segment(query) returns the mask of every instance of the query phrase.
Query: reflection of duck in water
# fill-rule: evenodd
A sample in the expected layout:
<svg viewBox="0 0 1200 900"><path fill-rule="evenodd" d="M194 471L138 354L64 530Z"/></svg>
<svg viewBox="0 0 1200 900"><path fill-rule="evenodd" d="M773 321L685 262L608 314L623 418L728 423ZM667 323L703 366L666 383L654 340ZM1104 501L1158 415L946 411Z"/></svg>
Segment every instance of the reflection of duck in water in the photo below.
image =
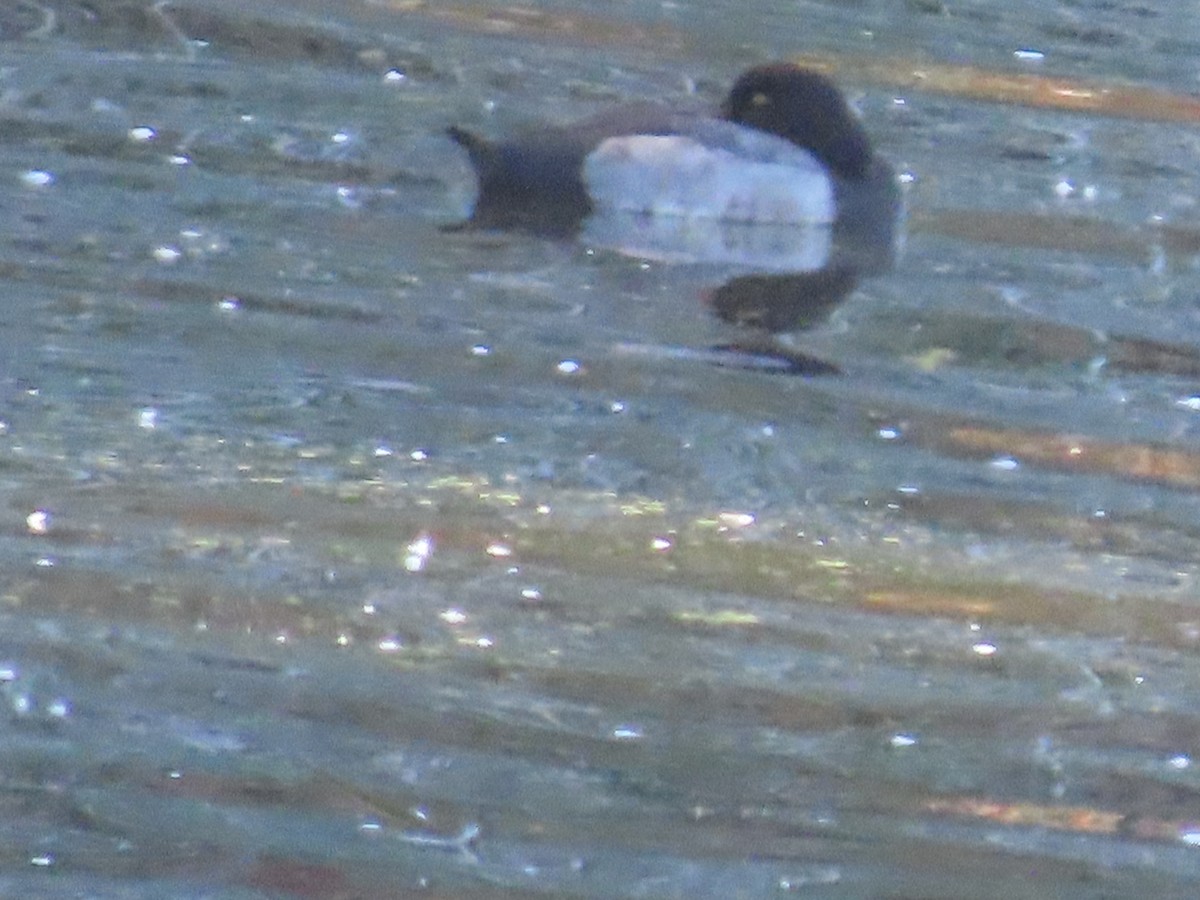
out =
<svg viewBox="0 0 1200 900"><path fill-rule="evenodd" d="M448 134L468 151L479 181L479 193L467 228L513 228L551 236L581 235L588 242L638 256L677 262L723 265L725 277L751 271L757 279L785 278L789 289L772 291L767 283L734 277L735 293L713 299L721 318L776 331L802 327L817 309L804 310L804 282L814 277L814 307L830 307L830 280L849 292L857 272L878 272L891 265L901 201L893 169L873 151L868 136L836 87L823 75L788 63L752 67L735 82L718 116L685 113L651 102L621 107L568 126L543 128L497 144L455 127ZM788 296L782 307L771 297Z"/></svg>

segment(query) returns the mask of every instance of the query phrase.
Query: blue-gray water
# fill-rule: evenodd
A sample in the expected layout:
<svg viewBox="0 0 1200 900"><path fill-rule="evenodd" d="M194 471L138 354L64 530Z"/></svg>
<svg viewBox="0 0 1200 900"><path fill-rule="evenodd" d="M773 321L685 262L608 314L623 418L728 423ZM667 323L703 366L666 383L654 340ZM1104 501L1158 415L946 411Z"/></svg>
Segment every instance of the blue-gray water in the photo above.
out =
<svg viewBox="0 0 1200 900"><path fill-rule="evenodd" d="M0 8L0 573L0 895L16 897L1191 897L1200 885L1198 746L1200 485L1196 121L1155 109L1195 91L1200 12L1135 3L803 2L578 4L134 2L15 2ZM736 72L757 61L806 54L828 63L905 182L908 226L895 270L865 279L828 318L790 340L841 373L812 379L710 365L700 351L743 338L706 308L713 272L630 258L586 243L440 230L470 208L472 176L442 129L460 123L495 137L525 122L566 121L632 98L715 103ZM945 67L1133 92L1136 109L1087 115L954 86Z"/></svg>

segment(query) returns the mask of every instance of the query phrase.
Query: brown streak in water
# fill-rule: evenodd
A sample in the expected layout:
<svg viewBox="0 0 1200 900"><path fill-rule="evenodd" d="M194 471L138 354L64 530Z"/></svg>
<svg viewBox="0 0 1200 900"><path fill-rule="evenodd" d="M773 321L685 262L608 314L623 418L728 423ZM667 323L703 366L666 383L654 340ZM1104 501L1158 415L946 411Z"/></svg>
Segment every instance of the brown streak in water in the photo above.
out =
<svg viewBox="0 0 1200 900"><path fill-rule="evenodd" d="M942 441L948 451L983 456L999 454L1010 455L1022 461L1062 471L1100 473L1189 490L1200 488L1200 455L1192 452L1148 444L1106 442L1087 437L970 425L962 425L948 429Z"/></svg>
<svg viewBox="0 0 1200 900"><path fill-rule="evenodd" d="M1155 89L1016 72L1004 72L963 65L919 62L907 59L878 59L817 54L806 54L792 58L796 63L896 88L910 88L978 100L1122 118L1167 122L1200 123L1200 99Z"/></svg>
<svg viewBox="0 0 1200 900"><path fill-rule="evenodd" d="M1008 499L932 489L916 495L890 495L878 497L879 506L890 502L909 521L921 523L925 527L1003 536L1018 535L1025 540L1068 546L1083 553L1115 554L1167 562L1194 557L1200 533L1194 529L1166 527L1154 520L1153 513L1145 515L1097 516L1092 513L1067 512L1050 500Z"/></svg>
<svg viewBox="0 0 1200 900"><path fill-rule="evenodd" d="M1035 214L952 209L936 210L915 210L909 215L908 230L913 233L929 233L992 245L1030 247L1097 253L1116 258L1142 260L1147 257L1150 241L1143 235L1129 229L1122 229L1105 222L1078 217L1058 217Z"/></svg>
<svg viewBox="0 0 1200 900"><path fill-rule="evenodd" d="M576 43L592 46L652 47L657 54L679 52L685 45L683 34L676 29L663 25L642 25L616 19L611 20L592 15L559 11L552 12L525 5L505 5L481 8L443 3L422 2L418 0L393 0L385 5L400 14L428 19L466 31L544 41Z"/></svg>
<svg viewBox="0 0 1200 900"><path fill-rule="evenodd" d="M932 589L924 590L907 590L902 588L875 590L867 593L864 599L868 605L880 609L908 614L942 615L980 617L992 615L998 610L997 598L984 595L974 595L966 591L951 591Z"/></svg>
<svg viewBox="0 0 1200 900"><path fill-rule="evenodd" d="M1194 347L1136 338L1115 337L1107 344L1107 365L1124 371L1163 374L1172 376L1195 377L1200 376L1200 352Z"/></svg>
<svg viewBox="0 0 1200 900"><path fill-rule="evenodd" d="M1095 809L1090 807L1053 806L1028 803L1008 803L980 798L962 797L957 799L932 801L926 804L926 810L932 813L977 818L990 822L1014 826L1033 826L1086 834L1112 835L1117 833L1125 819L1124 814Z"/></svg>
<svg viewBox="0 0 1200 900"><path fill-rule="evenodd" d="M713 715L718 709L723 720L791 730L828 731L864 724L876 725L885 720L885 712L873 707L854 708L833 698L808 694L800 696L742 685L731 688L714 684L665 684L657 679L619 673L515 666L511 672L519 672L522 683L536 684L542 694L576 703L592 703L597 696L620 697L622 702L656 707L671 710L672 721L679 723Z"/></svg>
<svg viewBox="0 0 1200 900"><path fill-rule="evenodd" d="M1150 88L900 58L883 59L835 54L805 54L793 58L796 63L900 89L916 89L977 100L1141 120L1194 123L1200 120L1200 101L1192 97ZM180 2L152 8L137 3L117 4L119 15L104 10L90 18L64 16L62 27L66 34L94 42L98 31L110 43L143 47L149 44L176 44L182 56L192 50L181 39L201 35L221 52L347 68L376 68L389 57L389 49L372 40L348 38L333 27L275 21L243 12L235 15L203 5ZM666 24L632 22L622 17L543 10L532 4L469 4L409 0L380 0L374 3L345 3L347 15L364 14L375 34L386 39L388 31L378 19L395 20L397 34L404 19L424 19L452 29L558 44L652 50L657 57L680 53L698 43L694 35ZM317 23L323 8L316 2L292 2L294 10L307 9ZM413 59L409 62L429 69L430 63Z"/></svg>
<svg viewBox="0 0 1200 900"><path fill-rule="evenodd" d="M914 343L902 351L905 357L930 370L952 363L963 365L1030 368L1045 365L1089 367L1102 358L1105 367L1121 371L1192 378L1200 376L1200 349L1194 346L1119 335L1106 335L1095 330L1042 319L1014 318L996 314L942 313L938 315L909 314L907 324L912 327Z"/></svg>
<svg viewBox="0 0 1200 900"><path fill-rule="evenodd" d="M413 820L404 811L422 801L416 792L384 797L377 791L369 792L350 782L321 771L311 772L295 778L250 774L235 776L194 767L181 776L156 772L146 776L137 767L119 771L121 777L157 794L180 798L259 809L315 810L346 815L359 819L377 819L393 827L402 827ZM454 815L461 817L464 811L455 809Z"/></svg>
<svg viewBox="0 0 1200 900"><path fill-rule="evenodd" d="M47 615L56 610L120 621L190 629L200 620L213 632L306 637L330 643L341 634L368 646L403 623L365 621L357 609L301 602L284 586L268 581L250 589L237 589L205 572L205 559L233 560L252 577L259 545L274 553L271 534L286 534L268 568L291 564L314 570L337 563L349 552L359 564L390 566L401 574L404 546L417 533L434 534L438 547L432 565L466 576L496 566L484 551L492 541L505 541L522 565L545 565L572 575L618 577L636 593L663 584L795 604L831 603L883 612L980 617L1084 634L1106 634L1193 650L1195 610L1162 596L1131 594L1115 602L1085 590L1057 590L982 576L970 580L914 546L827 547L786 540L742 540L702 522L690 524L657 514L635 522L620 510L580 520L557 517L553 522L520 510L460 498L456 492L425 491L429 506L412 507L412 488L374 489L357 504L333 503L318 491L297 492L287 485L242 486L222 496L214 492L156 494L148 489L124 504L135 512L111 538L119 545L139 542L141 532L152 532L163 546L163 566L134 578L84 567L49 570L5 584L3 600L7 613ZM912 430L913 441L978 455L1036 450L1078 466L1107 454L1089 452L1077 463L1060 437L1018 434L971 425L932 422ZM83 524L112 522L114 497L100 490L72 496L72 515ZM418 665L443 658L453 648L424 643L415 631L396 660ZM677 536L670 555L651 549L651 538L667 531ZM257 646L246 665L274 666L274 653ZM615 610L591 610L589 621L600 627ZM1200 484L1200 460L1190 459L1192 481ZM200 564L177 569L180 559ZM1106 452L1120 459L1122 447ZM263 518L277 517L274 528Z"/></svg>
<svg viewBox="0 0 1200 900"><path fill-rule="evenodd" d="M1147 816L1140 816L1082 806L1054 806L1031 803L1010 803L974 797L960 797L930 801L924 804L924 809L932 814L981 819L985 821L1009 826L1034 827L1092 835L1119 836L1128 835L1139 840L1178 843L1182 833L1193 830L1189 821Z"/></svg>
<svg viewBox="0 0 1200 900"><path fill-rule="evenodd" d="M1124 228L1104 221L1076 216L1055 216L1033 213L987 211L956 209L925 210L911 211L905 226L910 233L927 233L1004 247L1026 247L1097 254L1113 259L1144 263L1160 250L1171 257L1191 257L1200 252L1200 232L1192 228L1160 225L1137 228Z"/></svg>
<svg viewBox="0 0 1200 900"><path fill-rule="evenodd" d="M792 58L798 64L898 88L910 88L978 100L1122 118L1157 121L1200 122L1200 99L1151 88L1015 72L994 71L971 66L897 58L885 59L828 54L804 54ZM397 15L418 16L464 30L513 36L528 40L568 41L601 46L653 47L657 53L681 51L689 42L682 31L664 26L646 25L562 12L550 12L520 5L485 8L410 0L393 0L388 5Z"/></svg>

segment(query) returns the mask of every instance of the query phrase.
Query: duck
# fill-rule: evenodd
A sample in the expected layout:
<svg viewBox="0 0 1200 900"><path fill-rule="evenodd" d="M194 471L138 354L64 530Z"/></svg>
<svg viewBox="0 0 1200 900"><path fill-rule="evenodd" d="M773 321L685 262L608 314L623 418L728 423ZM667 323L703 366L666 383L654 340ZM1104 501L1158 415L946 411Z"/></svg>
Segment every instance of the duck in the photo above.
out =
<svg viewBox="0 0 1200 900"><path fill-rule="evenodd" d="M495 142L456 125L446 132L466 152L478 182L478 193L464 228L514 229L552 235L579 234L589 217L611 213L666 219L790 227L825 228L889 235L900 210L900 193L893 167L874 150L867 131L837 86L825 74L786 61L756 65L736 78L723 103L713 112L678 109L663 103L643 102L619 106L571 124L546 126Z"/></svg>

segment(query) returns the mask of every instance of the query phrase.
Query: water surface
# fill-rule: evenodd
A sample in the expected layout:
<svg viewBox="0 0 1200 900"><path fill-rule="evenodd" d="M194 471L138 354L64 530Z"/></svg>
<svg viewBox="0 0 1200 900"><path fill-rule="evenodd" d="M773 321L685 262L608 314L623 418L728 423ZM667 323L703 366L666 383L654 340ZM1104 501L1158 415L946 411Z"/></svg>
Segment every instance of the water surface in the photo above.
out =
<svg viewBox="0 0 1200 900"><path fill-rule="evenodd" d="M0 447L4 805L0 894L29 897L760 896L1191 896L1197 884L1198 519L1195 138L1188 112L1198 35L1194 13L1118 3L543 3L275 3L23 3L2 13L0 263L8 298L0 309ZM698 351L746 338L707 308L713 272L625 256L584 242L441 231L470 208L471 174L442 129L456 123L496 136L524 122L565 121L632 98L715 103L738 70L764 59L803 56L829 66L906 182L907 232L894 270L863 279L830 316L788 339L841 373L809 378L710 365ZM1014 103L1010 87L1051 82L1110 97L1101 112L1074 112L1054 89Z"/></svg>

